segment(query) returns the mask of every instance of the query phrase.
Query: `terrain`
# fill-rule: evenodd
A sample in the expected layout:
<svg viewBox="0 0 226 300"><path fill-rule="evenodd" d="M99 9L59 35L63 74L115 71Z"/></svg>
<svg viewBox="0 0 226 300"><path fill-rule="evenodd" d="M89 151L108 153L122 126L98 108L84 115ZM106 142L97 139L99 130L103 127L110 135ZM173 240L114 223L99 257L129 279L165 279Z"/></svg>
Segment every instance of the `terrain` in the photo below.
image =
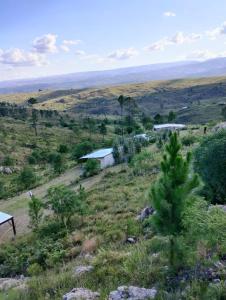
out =
<svg viewBox="0 0 226 300"><path fill-rule="evenodd" d="M226 58L218 58L205 61L181 61L177 62L156 64L125 68L123 69L117 69L93 72L85 72L69 74L33 79L28 79L13 81L4 81L0 82L0 93L34 92L40 89L71 89L69 88L77 89L95 87L111 86L123 84L144 82L152 80L165 80L183 78L194 78L216 76L221 76L226 74Z"/></svg>
<svg viewBox="0 0 226 300"><path fill-rule="evenodd" d="M103 115L114 115L116 116L120 114L120 109L116 100L121 94L132 97L136 100L140 112L153 116L157 114L166 114L173 109L177 114L177 121L193 124L199 122L204 123L210 121L214 121L222 118L221 114L222 108L226 102L226 77L213 77L211 78L186 79L163 81L155 81L110 87L102 88L60 90L50 91L44 91L33 93L21 93L5 95L0 95L0 102L14 103L20 106L28 105L27 100L33 97L37 99L37 103L33 105L33 108L44 110L55 110L72 112L78 114Z"/></svg>

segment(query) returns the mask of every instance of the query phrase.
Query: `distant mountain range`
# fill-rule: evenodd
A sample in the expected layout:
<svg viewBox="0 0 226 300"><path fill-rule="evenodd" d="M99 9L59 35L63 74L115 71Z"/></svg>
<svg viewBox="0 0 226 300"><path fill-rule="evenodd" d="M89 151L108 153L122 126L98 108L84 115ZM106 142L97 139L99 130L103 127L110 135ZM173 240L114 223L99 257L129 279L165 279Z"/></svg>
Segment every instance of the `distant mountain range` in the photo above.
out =
<svg viewBox="0 0 226 300"><path fill-rule="evenodd" d="M53 90L64 89L78 89L109 86L132 83L139 83L154 80L165 80L187 78L194 78L218 76L226 75L226 58L217 58L202 62L192 61L186 61L170 63L155 64L103 71L84 72L38 78L34 79L28 79L8 81L0 81L0 93L5 93L30 92L49 89Z"/></svg>

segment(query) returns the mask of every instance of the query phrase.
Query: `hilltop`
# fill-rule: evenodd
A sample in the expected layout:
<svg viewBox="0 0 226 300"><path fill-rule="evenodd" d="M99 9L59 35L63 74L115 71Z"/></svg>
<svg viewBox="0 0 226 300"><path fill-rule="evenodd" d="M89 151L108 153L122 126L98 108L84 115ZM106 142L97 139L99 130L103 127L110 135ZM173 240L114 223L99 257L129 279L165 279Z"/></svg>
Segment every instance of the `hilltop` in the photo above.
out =
<svg viewBox="0 0 226 300"><path fill-rule="evenodd" d="M110 115L119 115L119 107L116 100L121 94L133 97L136 101L141 112L149 113L153 116L158 113L165 114L172 110L177 111L178 121L188 123L195 123L199 122L204 123L209 121L221 119L221 114L222 106L226 101L226 77L212 77L210 78L186 79L179 79L163 81L151 81L143 83L129 84L99 88L69 89L62 90L44 91L28 93L6 94L0 95L0 102L6 102L15 103L26 107L28 98L35 97L37 100L37 104L33 105L34 108L48 110L70 111L79 114L88 114L99 115L103 114Z"/></svg>

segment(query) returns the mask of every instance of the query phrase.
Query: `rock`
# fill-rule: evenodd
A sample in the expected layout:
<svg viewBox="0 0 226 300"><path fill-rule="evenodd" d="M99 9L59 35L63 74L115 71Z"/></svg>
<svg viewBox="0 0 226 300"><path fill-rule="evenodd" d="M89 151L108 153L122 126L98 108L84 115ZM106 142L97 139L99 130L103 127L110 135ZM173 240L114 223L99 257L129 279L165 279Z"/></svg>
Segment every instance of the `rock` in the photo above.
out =
<svg viewBox="0 0 226 300"><path fill-rule="evenodd" d="M222 122L218 124L213 128L214 133L215 132L222 130L225 130L226 128L226 122Z"/></svg>
<svg viewBox="0 0 226 300"><path fill-rule="evenodd" d="M145 207L137 217L136 219L140 221L142 221L147 218L154 213L154 209L151 207Z"/></svg>
<svg viewBox="0 0 226 300"><path fill-rule="evenodd" d="M4 174L7 174L8 175L13 173L13 170L11 168L7 167L5 167L4 170Z"/></svg>
<svg viewBox="0 0 226 300"><path fill-rule="evenodd" d="M213 278L213 283L217 284L221 282L222 281L218 278L214 279Z"/></svg>
<svg viewBox="0 0 226 300"><path fill-rule="evenodd" d="M137 238L135 237L128 237L126 241L127 243L134 244L137 242Z"/></svg>
<svg viewBox="0 0 226 300"><path fill-rule="evenodd" d="M0 291L6 291L13 288L21 289L25 289L26 287L26 278L18 278L20 279L14 278L0 278Z"/></svg>
<svg viewBox="0 0 226 300"><path fill-rule="evenodd" d="M99 299L100 295L99 293L95 292L92 291L84 288L74 288L68 293L63 296L63 300L92 300Z"/></svg>
<svg viewBox="0 0 226 300"><path fill-rule="evenodd" d="M76 276L80 276L84 274L85 273L91 272L93 270L93 266L89 265L90 266L79 266L75 268L74 275Z"/></svg>
<svg viewBox="0 0 226 300"><path fill-rule="evenodd" d="M132 300L153 299L154 299L157 293L157 290L154 288L150 289L142 288L132 286L126 287L128 286L121 286L115 291L111 292L109 296L109 300L121 300L125 299Z"/></svg>

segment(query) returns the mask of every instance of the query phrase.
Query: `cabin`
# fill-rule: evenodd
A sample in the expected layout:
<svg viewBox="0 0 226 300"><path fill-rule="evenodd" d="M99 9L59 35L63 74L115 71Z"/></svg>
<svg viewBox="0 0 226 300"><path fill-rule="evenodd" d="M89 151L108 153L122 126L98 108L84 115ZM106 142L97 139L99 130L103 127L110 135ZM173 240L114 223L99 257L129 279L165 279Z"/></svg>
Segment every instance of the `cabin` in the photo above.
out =
<svg viewBox="0 0 226 300"><path fill-rule="evenodd" d="M12 227L14 235L16 235L16 230L14 221L14 217L6 213L2 212L0 212L0 225L2 225L6 223L9 223Z"/></svg>
<svg viewBox="0 0 226 300"><path fill-rule="evenodd" d="M100 149L93 152L89 154L85 155L80 158L80 160L85 161L86 161L89 159L95 159L99 161L100 163L100 168L103 169L104 169L110 166L114 165L115 161L114 162L113 152L113 148L103 148L105 149Z"/></svg>
<svg viewBox="0 0 226 300"><path fill-rule="evenodd" d="M154 125L154 131L173 131L186 129L186 125L182 124L160 124L158 125Z"/></svg>

